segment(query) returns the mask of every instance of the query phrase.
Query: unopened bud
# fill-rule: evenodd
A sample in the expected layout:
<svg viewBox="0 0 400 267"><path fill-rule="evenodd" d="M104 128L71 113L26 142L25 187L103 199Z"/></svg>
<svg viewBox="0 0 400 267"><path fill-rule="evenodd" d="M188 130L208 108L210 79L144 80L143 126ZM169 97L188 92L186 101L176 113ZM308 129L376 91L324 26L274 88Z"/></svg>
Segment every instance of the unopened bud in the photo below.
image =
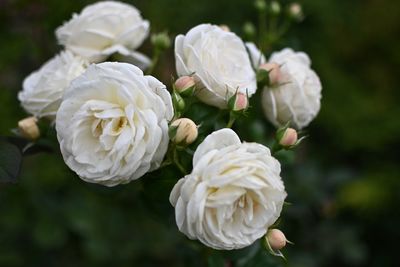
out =
<svg viewBox="0 0 400 267"><path fill-rule="evenodd" d="M36 118L32 116L19 121L18 124L19 131L23 137L24 137L31 140L37 139L40 135L40 131L37 125L37 118Z"/></svg>
<svg viewBox="0 0 400 267"><path fill-rule="evenodd" d="M223 30L227 32L230 32L230 30L229 26L225 25L226 24L222 24L218 26Z"/></svg>
<svg viewBox="0 0 400 267"><path fill-rule="evenodd" d="M174 108L177 114L185 109L185 102L183 98L181 97L179 93L178 93L174 90L172 94L172 100Z"/></svg>
<svg viewBox="0 0 400 267"><path fill-rule="evenodd" d="M298 140L298 135L296 130L292 128L287 128L284 132L282 136L279 140L279 144L284 147L288 147L292 146L296 144Z"/></svg>
<svg viewBox="0 0 400 267"><path fill-rule="evenodd" d="M251 40L255 37L256 34L256 30L254 24L250 22L246 22L243 26L243 32L246 39Z"/></svg>
<svg viewBox="0 0 400 267"><path fill-rule="evenodd" d="M266 238L269 245L273 250L279 250L286 246L287 240L284 234L281 230L277 229L272 229L267 232Z"/></svg>
<svg viewBox="0 0 400 267"><path fill-rule="evenodd" d="M289 16L293 19L299 21L301 21L303 18L304 17L301 5L298 3L291 3L288 9Z"/></svg>
<svg viewBox="0 0 400 267"><path fill-rule="evenodd" d="M261 79L262 79L264 75L265 78L265 70L268 74L268 83L271 87L272 86L279 84L279 81L281 77L280 65L274 62L269 63L261 64L258 70L262 72L258 75L260 76L261 73Z"/></svg>
<svg viewBox="0 0 400 267"><path fill-rule="evenodd" d="M176 80L174 84L175 86L176 91L180 94L184 96L191 96L193 93L195 86L195 81L193 77L189 76L182 76Z"/></svg>
<svg viewBox="0 0 400 267"><path fill-rule="evenodd" d="M267 5L265 1L266 0L256 0L254 3L255 8L259 11L265 11L267 7Z"/></svg>
<svg viewBox="0 0 400 267"><path fill-rule="evenodd" d="M187 145L193 143L196 139L198 135L198 130L196 124L191 120L187 118L182 118L175 120L171 125L169 132L170 137L173 142L177 144L183 144Z"/></svg>
<svg viewBox="0 0 400 267"><path fill-rule="evenodd" d="M272 1L270 5L270 10L271 14L275 15L279 15L279 14L281 10L281 8L279 2L275 1Z"/></svg>
<svg viewBox="0 0 400 267"><path fill-rule="evenodd" d="M151 37L151 41L152 43L157 49L162 50L168 49L171 45L171 41L170 38L166 32L160 32L162 33L157 33L152 35Z"/></svg>
<svg viewBox="0 0 400 267"><path fill-rule="evenodd" d="M245 111L248 107L248 98L246 94L239 92L238 92L228 100L228 105L230 109L231 110L235 112Z"/></svg>

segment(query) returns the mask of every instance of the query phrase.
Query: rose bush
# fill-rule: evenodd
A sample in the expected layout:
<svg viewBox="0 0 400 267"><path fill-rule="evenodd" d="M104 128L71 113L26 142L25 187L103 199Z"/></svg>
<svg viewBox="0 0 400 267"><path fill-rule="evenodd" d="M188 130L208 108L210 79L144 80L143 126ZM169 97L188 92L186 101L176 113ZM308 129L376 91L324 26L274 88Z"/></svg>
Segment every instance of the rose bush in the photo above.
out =
<svg viewBox="0 0 400 267"><path fill-rule="evenodd" d="M146 173L159 167L167 150L168 144L168 122L173 116L173 110L170 95L163 84L151 76L144 76L140 69L130 64L105 62L97 65L91 65L86 72L76 79L66 91L56 118L56 128L62 154L67 165L85 181L110 186L126 183L140 177Z"/></svg>
<svg viewBox="0 0 400 267"><path fill-rule="evenodd" d="M291 49L287 48L279 52L273 53L269 59L269 63L276 63L280 66L279 71L279 79L276 85L266 86L263 91L262 98L263 107L267 118L277 127L285 125L288 121L294 128L301 129L308 125L315 117L318 113L320 108L321 93L322 87L319 78L315 72L310 68L311 62L307 54L300 52L295 52Z"/></svg>
<svg viewBox="0 0 400 267"><path fill-rule="evenodd" d="M242 143L236 133L229 129L223 129L210 134L198 147L193 158L193 171L178 181L170 195L170 201L175 208L176 220L179 230L185 234L191 239L198 239L207 246L217 249L236 249L246 247L265 234L268 228L276 221L280 214L286 194L280 175L280 163L272 157L268 148L256 143Z"/></svg>
<svg viewBox="0 0 400 267"><path fill-rule="evenodd" d="M68 51L64 51L47 62L38 70L26 77L23 83L23 90L18 95L21 104L26 111L39 118L42 117L47 117L53 120L59 107L64 90L68 87L71 81L84 72L87 67L87 62Z"/></svg>
<svg viewBox="0 0 400 267"><path fill-rule="evenodd" d="M123 184L142 177L135 192L145 198L137 202L150 210L162 209L162 215L171 211L165 201L168 197L175 210L175 217L178 229L191 239L195 239L214 249L229 250L247 247L264 236L264 245L253 247L246 257L232 257L224 253L213 253L207 249L207 262L223 260L225 265L254 265L251 260L259 249L267 249L272 255L284 257L281 251L288 242L276 222L280 216L286 196L285 187L280 176L281 165L272 155L282 155L283 163L291 162L293 157L285 155L283 150L294 150L305 137L289 126L288 121L297 129L306 126L318 113L321 95L321 85L317 75L311 70L308 55L288 49L272 54L268 62L263 54L253 42L266 51L273 49L278 43L280 36L288 29L285 23L278 29L279 22L285 22L285 17L279 18L280 3L257 0L255 6L259 12L259 28L252 30L250 21L244 31L249 42L245 43L225 25L201 24L188 31L186 35L178 35L175 40L176 80L168 68L162 69L158 64L172 43L167 31L153 32L149 43L154 50L148 74L158 71L162 80L171 77L170 91L157 79L139 70L150 63L147 57L135 51L149 33L149 22L143 20L137 8L121 2L107 1L89 5L58 29L56 33L59 42L66 50L48 62L38 71L26 78L23 91L19 95L22 104L33 116L20 120L12 138L0 138L3 149L2 158L9 161L0 165L0 171L6 181L16 180L23 156L41 152L58 152L54 146L57 138L64 161L82 180L107 186ZM262 107L248 99L256 92L257 88L263 90L256 98L261 98L266 115L275 126L286 125L276 131L274 140L258 116L263 116ZM258 142L271 145L271 150L262 144L241 142L238 136L230 127L239 133ZM56 121L46 126L37 117L48 117ZM196 97L214 108L197 101ZM288 12L282 12L281 16L289 16ZM175 183L171 192L165 192ZM127 63L103 62L107 60ZM160 171L146 175L156 169Z"/></svg>
<svg viewBox="0 0 400 267"><path fill-rule="evenodd" d="M232 32L228 32L215 25L206 24L202 24L193 28L185 35L180 35L175 38L175 48L176 68L179 76L192 75L200 85L196 94L202 102L221 108L226 108L228 99L238 91L251 96L256 90L256 77L244 44L242 40L237 35Z"/></svg>
<svg viewBox="0 0 400 267"><path fill-rule="evenodd" d="M131 57L140 65L147 65L150 63L147 57L135 51L142 43L149 33L149 22L142 19L139 11L131 5L119 2L109 1L105 1L89 5L84 8L80 14L74 14L70 21L67 22L56 30L56 34L58 41L68 49L92 62L99 62L105 60L110 54L117 53Z"/></svg>

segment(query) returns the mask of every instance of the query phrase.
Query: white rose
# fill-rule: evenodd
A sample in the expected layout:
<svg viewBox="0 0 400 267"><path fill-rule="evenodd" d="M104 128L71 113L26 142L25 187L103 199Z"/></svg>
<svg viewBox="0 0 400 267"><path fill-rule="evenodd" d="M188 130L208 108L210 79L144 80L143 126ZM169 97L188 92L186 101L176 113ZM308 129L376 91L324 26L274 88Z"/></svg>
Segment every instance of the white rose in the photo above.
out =
<svg viewBox="0 0 400 267"><path fill-rule="evenodd" d="M280 163L272 157L268 148L256 143L242 143L236 133L229 129L222 129L211 134L199 145L194 155L192 173L179 180L171 192L170 201L175 208L176 220L179 230L192 239L198 239L207 246L217 249L238 249L248 246L258 239L266 234L268 227L272 225L280 215L286 194L280 175Z"/></svg>
<svg viewBox="0 0 400 267"><path fill-rule="evenodd" d="M194 73L194 78L202 85L198 89L197 96L205 103L221 108L226 108L228 99L238 91L251 96L256 90L256 77L244 44L238 36L231 32L225 31L218 26L206 24L202 24L193 28L185 35L180 35L175 38L175 48L176 68L179 76L190 75Z"/></svg>
<svg viewBox="0 0 400 267"><path fill-rule="evenodd" d="M308 56L302 52L295 52L288 48L278 52L273 53L268 61L271 63L276 63L280 65L280 80L277 86L269 87L265 87L263 93L262 98L263 108L268 119L277 127L285 125L288 121L295 128L300 129L308 125L315 117L318 113L320 108L321 92L322 87L319 78L314 71L310 68L311 62Z"/></svg>
<svg viewBox="0 0 400 267"><path fill-rule="evenodd" d="M56 118L56 128L62 154L67 165L85 181L110 186L129 182L160 166L168 146L168 122L173 116L173 109L170 95L163 84L152 76L144 76L140 69L130 64L124 63L108 62L95 65L91 65L86 72L72 82L70 87L66 90Z"/></svg>
<svg viewBox="0 0 400 267"><path fill-rule="evenodd" d="M21 104L26 111L37 117L47 117L53 120L59 107L64 90L69 86L70 82L84 72L87 67L87 62L79 57L75 56L69 51L64 51L47 62L38 70L26 77L23 83L23 90L18 95Z"/></svg>
<svg viewBox="0 0 400 267"><path fill-rule="evenodd" d="M56 30L56 33L59 43L63 45L68 49L92 62L99 62L104 60L110 55L114 53L119 53L123 55L132 57L140 63L145 65L149 63L149 59L143 55L133 50L140 46L149 33L149 22L142 19L139 11L134 7L125 3L110 1L105 1L90 5L84 8L80 14L74 14L71 20L67 22Z"/></svg>

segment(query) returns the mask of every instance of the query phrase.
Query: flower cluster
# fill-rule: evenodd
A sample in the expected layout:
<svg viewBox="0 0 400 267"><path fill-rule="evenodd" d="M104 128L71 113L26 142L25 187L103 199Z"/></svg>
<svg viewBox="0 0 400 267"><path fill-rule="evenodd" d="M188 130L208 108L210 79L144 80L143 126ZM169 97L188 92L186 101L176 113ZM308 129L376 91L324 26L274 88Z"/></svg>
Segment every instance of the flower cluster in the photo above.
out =
<svg viewBox="0 0 400 267"><path fill-rule="evenodd" d="M281 176L281 165L273 154L276 149L292 149L299 144L297 129L304 128L315 118L320 108L321 86L318 76L311 68L310 58L303 52L294 52L290 47L270 54L269 60L253 42L245 42L226 26L203 24L194 27L185 34L176 36L174 48L177 78L170 89L153 76L144 74L140 68L153 70L156 61L150 62L147 56L135 51L149 34L149 22L143 19L136 8L124 3L105 1L88 6L55 31L58 41L65 49L25 79L19 98L24 109L35 117L20 122L20 129L26 138L37 139L40 132L36 125L37 118L47 118L54 124L62 156L66 164L84 181L110 186L128 183L162 167L176 164L183 174L170 193L170 201L175 209L176 222L180 231L188 237L215 249L239 249L250 245L263 236L270 236L272 249L281 248L286 239L276 237L278 229L268 235L268 230L280 216L287 193ZM230 127L234 125L235 119L249 112L261 112L252 110L251 101L260 101L266 118L275 126L279 128L275 145L271 150L263 144L242 141ZM205 106L209 105L229 115L227 127L206 133L198 131L197 119L183 117L197 99ZM179 161L179 151L184 151L190 145L194 150L192 171L188 172ZM155 35L153 44L162 42L163 50L169 47L168 35ZM128 63L108 62L109 57L117 53ZM275 5L270 8L273 16L280 12L280 7ZM299 6L291 6L292 13L299 13ZM263 1L258 1L258 9L263 10ZM251 97L259 93L260 99Z"/></svg>
<svg viewBox="0 0 400 267"><path fill-rule="evenodd" d="M34 72L25 79L22 90L19 95L19 100L26 111L37 117L47 117L54 120L61 101L63 93L73 80L83 73L90 63L97 63L105 60L109 56L116 53L131 57L135 60L136 65L143 66L149 66L149 58L135 51L149 34L149 23L141 18L139 11L131 5L112 1L106 1L87 6L80 14L74 14L70 20L56 30L56 35L59 43L66 49L43 65L39 70Z"/></svg>

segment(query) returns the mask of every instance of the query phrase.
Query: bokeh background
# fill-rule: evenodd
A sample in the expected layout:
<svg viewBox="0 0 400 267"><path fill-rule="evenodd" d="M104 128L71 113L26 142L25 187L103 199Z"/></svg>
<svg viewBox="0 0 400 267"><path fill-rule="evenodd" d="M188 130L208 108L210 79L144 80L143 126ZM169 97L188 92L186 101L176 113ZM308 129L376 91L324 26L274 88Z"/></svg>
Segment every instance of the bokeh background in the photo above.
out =
<svg viewBox="0 0 400 267"><path fill-rule="evenodd" d="M308 138L297 153L283 155L283 176L292 205L286 208L280 227L295 245L283 250L288 259L287 265L258 249L258 244L246 250L224 253L205 250L195 242L190 242L177 230L168 200L168 190L174 185L161 177L171 175L167 172L155 173L145 181L136 181L124 186L109 188L84 183L67 168L58 154L44 153L24 158L18 184L0 184L0 266L207 266L223 266L223 258L242 259L237 266L292 266L296 267L399 266L398 243L400 236L400 179L399 175L400 123L399 87L400 67L400 2L388 0L305 0L299 2L304 6L305 20L300 24L293 26L284 42L297 50L303 50L309 54L323 85L322 109L318 117L307 130ZM10 135L10 129L27 114L19 106L17 95L24 77L37 68L61 49L56 42L54 30L72 15L94 1L0 0L0 135ZM183 33L199 23L208 22L228 25L239 35L245 21L256 21L256 13L251 1L215 0L194 1L182 0L127 0L141 10L144 17L150 21L154 32L166 30L172 35ZM263 118L251 117L251 128L241 129L242 121L236 127L245 137L262 141L262 135L271 135L271 129ZM171 48L162 59L156 75L167 84L174 73L173 52ZM151 50L148 40L141 49L148 54Z"/></svg>

